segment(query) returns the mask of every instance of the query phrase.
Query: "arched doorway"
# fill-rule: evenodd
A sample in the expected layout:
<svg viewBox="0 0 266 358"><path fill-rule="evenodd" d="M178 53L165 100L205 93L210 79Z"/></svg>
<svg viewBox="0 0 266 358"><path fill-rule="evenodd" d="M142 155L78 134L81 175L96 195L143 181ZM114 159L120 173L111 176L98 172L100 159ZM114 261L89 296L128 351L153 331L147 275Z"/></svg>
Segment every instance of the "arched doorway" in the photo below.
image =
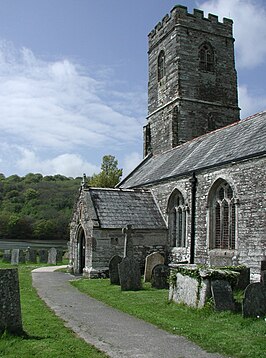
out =
<svg viewBox="0 0 266 358"><path fill-rule="evenodd" d="M82 226L79 230L77 244L78 248L77 252L78 260L78 273L81 274L83 273L83 269L85 268L85 234L83 229Z"/></svg>

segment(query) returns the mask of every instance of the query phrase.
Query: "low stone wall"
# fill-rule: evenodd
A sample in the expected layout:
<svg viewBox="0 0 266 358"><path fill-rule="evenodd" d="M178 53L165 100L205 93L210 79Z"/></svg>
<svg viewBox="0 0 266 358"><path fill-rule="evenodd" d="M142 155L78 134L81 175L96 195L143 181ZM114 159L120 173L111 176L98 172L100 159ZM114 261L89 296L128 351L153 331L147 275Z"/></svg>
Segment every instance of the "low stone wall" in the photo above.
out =
<svg viewBox="0 0 266 358"><path fill-rule="evenodd" d="M21 312L19 285L18 270L14 268L15 269L0 269L0 333L1 335L5 330L13 334L22 334L23 332Z"/></svg>

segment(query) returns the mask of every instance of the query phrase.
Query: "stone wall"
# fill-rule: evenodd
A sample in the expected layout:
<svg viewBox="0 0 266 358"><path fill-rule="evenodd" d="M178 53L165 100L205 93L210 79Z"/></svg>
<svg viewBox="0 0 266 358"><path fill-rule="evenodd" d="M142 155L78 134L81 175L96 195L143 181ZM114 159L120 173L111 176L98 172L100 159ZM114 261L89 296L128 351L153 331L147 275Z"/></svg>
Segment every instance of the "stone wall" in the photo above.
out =
<svg viewBox="0 0 266 358"><path fill-rule="evenodd" d="M237 199L237 216L236 239L236 247L232 256L238 255L239 264L243 264L250 268L252 274L258 274L260 270L260 262L266 254L266 235L265 231L266 223L265 213L266 203L265 188L266 166L266 157L264 156L259 158L221 166L217 168L207 169L195 174L198 180L196 196L196 238L195 236L196 243L195 262L203 264L209 264L210 245L209 240L209 230L208 199L212 185L219 179L223 179L227 181L234 191ZM181 261L189 257L189 251L191 234L191 201L190 176L183 176L167 182L162 182L152 187L152 190L167 221L167 208L168 200L173 190L176 188L182 193L189 208L187 219L187 243L186 248L172 248L172 261ZM226 255L226 250L216 250L218 255Z"/></svg>

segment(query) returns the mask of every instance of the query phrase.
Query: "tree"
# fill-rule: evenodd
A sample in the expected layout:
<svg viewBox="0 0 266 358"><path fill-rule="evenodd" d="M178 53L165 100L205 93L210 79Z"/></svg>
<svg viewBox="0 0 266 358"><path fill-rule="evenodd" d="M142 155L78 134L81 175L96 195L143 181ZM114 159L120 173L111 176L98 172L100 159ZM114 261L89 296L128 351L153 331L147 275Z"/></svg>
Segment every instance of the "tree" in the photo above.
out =
<svg viewBox="0 0 266 358"><path fill-rule="evenodd" d="M117 184L118 184L122 175L122 169L118 169L118 162L113 155L104 155L102 161L101 168L101 172L98 174L93 174L91 178L89 179L88 184L89 186L100 187L113 188Z"/></svg>

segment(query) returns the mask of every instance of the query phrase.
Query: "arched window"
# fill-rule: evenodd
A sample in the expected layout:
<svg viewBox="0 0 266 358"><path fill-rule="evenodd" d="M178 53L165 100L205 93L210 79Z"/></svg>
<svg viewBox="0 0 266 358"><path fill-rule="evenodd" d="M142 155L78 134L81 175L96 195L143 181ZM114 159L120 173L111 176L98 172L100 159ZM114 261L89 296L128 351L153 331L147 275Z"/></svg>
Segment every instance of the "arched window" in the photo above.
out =
<svg viewBox="0 0 266 358"><path fill-rule="evenodd" d="M174 247L186 247L186 208L183 196L177 189L171 195L168 205L168 217L169 229L170 245Z"/></svg>
<svg viewBox="0 0 266 358"><path fill-rule="evenodd" d="M165 75L165 54L163 50L161 51L160 52L158 58L158 81L160 81Z"/></svg>
<svg viewBox="0 0 266 358"><path fill-rule="evenodd" d="M223 180L216 183L213 188L211 193L210 200L210 247L220 249L235 249L236 227L236 200L233 191L231 187L226 181Z"/></svg>
<svg viewBox="0 0 266 358"><path fill-rule="evenodd" d="M214 70L214 53L213 49L211 45L207 43L205 43L201 45L199 51L199 66L200 70L211 72Z"/></svg>

